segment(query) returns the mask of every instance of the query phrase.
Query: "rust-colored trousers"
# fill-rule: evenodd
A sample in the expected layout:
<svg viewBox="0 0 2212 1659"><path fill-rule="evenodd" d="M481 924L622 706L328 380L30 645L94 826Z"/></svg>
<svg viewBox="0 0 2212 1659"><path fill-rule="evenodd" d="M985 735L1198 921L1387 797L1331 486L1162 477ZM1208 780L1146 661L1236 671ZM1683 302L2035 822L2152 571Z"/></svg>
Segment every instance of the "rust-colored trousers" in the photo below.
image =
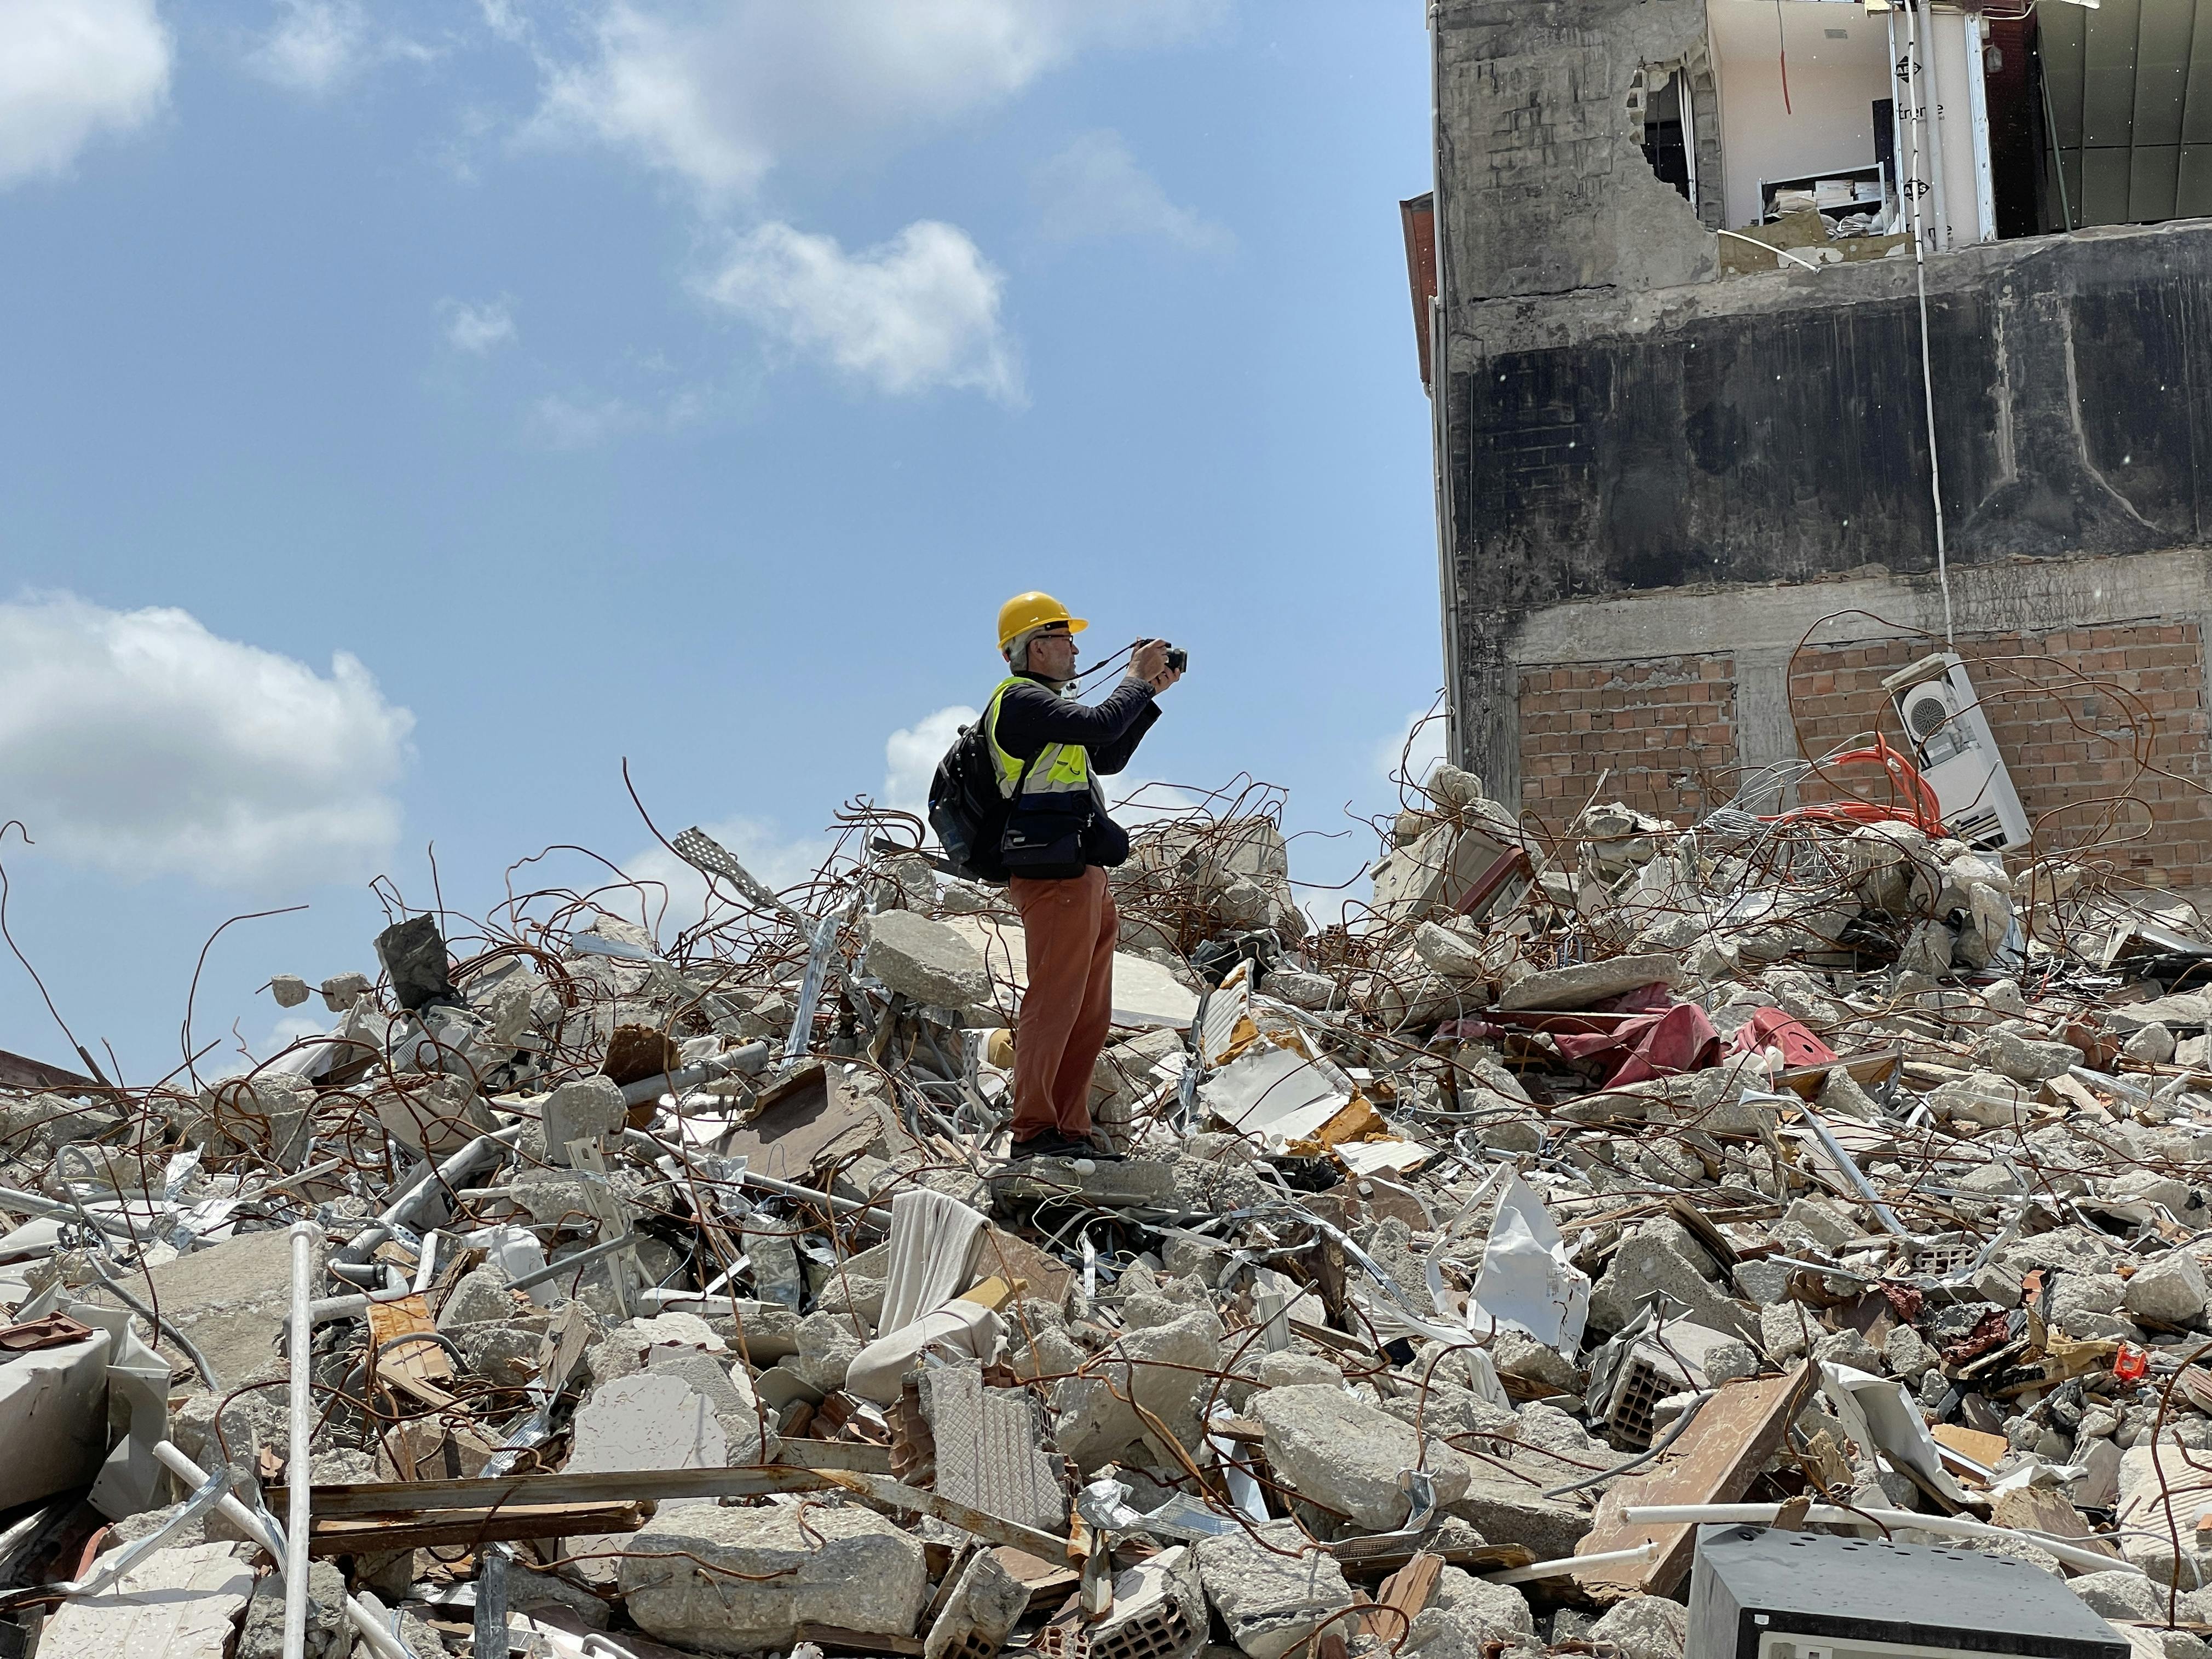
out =
<svg viewBox="0 0 2212 1659"><path fill-rule="evenodd" d="M1079 878L1042 880L1014 876L1008 886L1025 932L1028 983L1021 1004L1016 1036L1013 1136L1024 1140L1050 1131L1080 1139L1091 1133L1090 1097L1094 1068L1110 1026L1112 960L1118 938L1118 917L1103 869L1092 866Z"/></svg>

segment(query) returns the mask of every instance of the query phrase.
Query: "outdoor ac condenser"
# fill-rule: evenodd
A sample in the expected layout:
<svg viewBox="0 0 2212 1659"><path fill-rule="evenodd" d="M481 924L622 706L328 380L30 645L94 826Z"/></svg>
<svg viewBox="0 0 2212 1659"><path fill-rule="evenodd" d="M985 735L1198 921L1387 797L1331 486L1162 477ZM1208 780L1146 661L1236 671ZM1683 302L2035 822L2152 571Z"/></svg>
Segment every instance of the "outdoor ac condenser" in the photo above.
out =
<svg viewBox="0 0 2212 1659"><path fill-rule="evenodd" d="M2130 1645L2111 1624L2094 1613L2056 1577L2023 1563L1968 1551L1747 1526L1706 1525L1698 1529L1691 1580L1685 1659L2128 1659Z"/></svg>
<svg viewBox="0 0 2212 1659"><path fill-rule="evenodd" d="M1979 849L2002 851L2026 845L2031 837L2028 821L1961 659L1952 652L1932 653L1882 681L1916 753L1922 775L1935 792L1944 823L1958 838Z"/></svg>

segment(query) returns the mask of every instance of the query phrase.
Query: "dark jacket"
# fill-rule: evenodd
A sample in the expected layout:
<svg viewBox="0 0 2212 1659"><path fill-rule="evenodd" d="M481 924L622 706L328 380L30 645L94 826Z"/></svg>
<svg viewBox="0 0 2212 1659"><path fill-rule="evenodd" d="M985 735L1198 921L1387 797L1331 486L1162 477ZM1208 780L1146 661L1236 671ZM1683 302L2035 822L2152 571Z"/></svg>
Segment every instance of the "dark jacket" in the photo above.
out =
<svg viewBox="0 0 2212 1659"><path fill-rule="evenodd" d="M1049 682L1025 672L1000 701L994 735L1000 748L1021 761L1034 759L1050 743L1081 745L1093 778L1122 772L1159 714L1150 686L1126 677L1100 703L1088 706L1058 695ZM1093 799L1080 823L1068 821L1066 799L1025 795L1012 805L1006 845L1012 873L1037 879L1079 878L1089 866L1116 866L1128 856L1128 836L1105 812L1102 799Z"/></svg>

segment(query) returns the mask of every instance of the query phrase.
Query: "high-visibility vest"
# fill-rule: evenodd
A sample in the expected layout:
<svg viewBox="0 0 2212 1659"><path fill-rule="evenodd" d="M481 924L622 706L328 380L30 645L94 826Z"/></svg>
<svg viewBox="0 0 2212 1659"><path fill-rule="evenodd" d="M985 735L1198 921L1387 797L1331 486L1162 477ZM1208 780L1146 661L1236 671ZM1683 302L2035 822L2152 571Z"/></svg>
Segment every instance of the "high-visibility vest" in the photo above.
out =
<svg viewBox="0 0 2212 1659"><path fill-rule="evenodd" d="M1032 762L1026 763L1003 749L995 732L1000 703L1009 690L1020 684L1033 684L1018 676L1009 676L995 688L985 712L984 727L1002 797L1011 801L1019 786L1025 795L1093 794L1086 748L1079 744L1048 743ZM1029 769L1026 786L1020 784L1024 765Z"/></svg>

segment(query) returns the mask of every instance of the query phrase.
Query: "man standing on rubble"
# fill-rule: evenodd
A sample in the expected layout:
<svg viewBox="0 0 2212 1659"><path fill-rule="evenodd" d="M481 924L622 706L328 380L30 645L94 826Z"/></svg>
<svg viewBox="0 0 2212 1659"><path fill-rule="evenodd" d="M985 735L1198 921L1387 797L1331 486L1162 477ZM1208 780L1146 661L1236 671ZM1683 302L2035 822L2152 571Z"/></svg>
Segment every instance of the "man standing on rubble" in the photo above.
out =
<svg viewBox="0 0 2212 1659"><path fill-rule="evenodd" d="M1028 985L1021 1004L1016 1043L1012 1156L1116 1156L1092 1139L1089 1103L1093 1070L1110 1025L1112 960L1118 940L1118 916L1104 873L1127 858L1129 838L1109 817L1096 779L1122 771L1159 714L1153 699L1181 678L1164 641L1139 641L1121 684L1097 706L1072 700L1078 647L1073 636L1088 625L1046 593L1030 592L1007 600L999 615L999 647L1012 672L994 690L981 722L1003 794L1012 802L1004 842L1010 890L1025 932Z"/></svg>

